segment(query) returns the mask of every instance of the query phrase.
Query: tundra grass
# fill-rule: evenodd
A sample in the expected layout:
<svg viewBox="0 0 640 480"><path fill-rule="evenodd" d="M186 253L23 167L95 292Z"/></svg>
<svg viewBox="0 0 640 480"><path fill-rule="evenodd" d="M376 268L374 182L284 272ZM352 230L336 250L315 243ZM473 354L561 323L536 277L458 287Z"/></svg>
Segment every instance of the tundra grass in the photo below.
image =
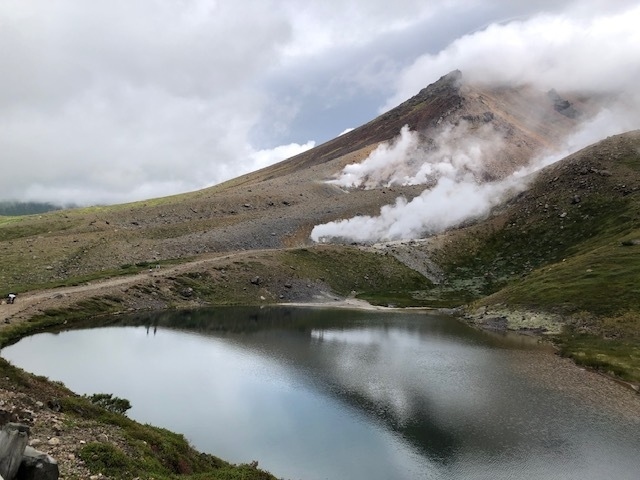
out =
<svg viewBox="0 0 640 480"><path fill-rule="evenodd" d="M11 285L0 281L0 294L11 292L17 293L47 289L52 289L75 286L116 277L134 275L145 272L157 265L164 267L185 263L193 259L189 258L163 260L150 262L144 261L131 264L123 264L116 268L97 271L90 274L82 275L72 276L57 280L52 280L47 282L29 283L11 283Z"/></svg>
<svg viewBox="0 0 640 480"><path fill-rule="evenodd" d="M624 246L620 240L600 247L588 252L570 257L561 262L545 266L533 272L525 278L510 285L488 300L495 302L505 302L540 309L551 309L568 314L584 311L603 316L617 314L629 309L640 311L640 245Z"/></svg>
<svg viewBox="0 0 640 480"><path fill-rule="evenodd" d="M426 301L417 293L431 290L433 286L431 282L419 273L407 267L392 256L367 252L351 247L317 247L313 248L303 248L280 253L283 265L292 267L297 275L305 278L318 280L327 283L338 295L349 296L354 292L357 297L379 305L393 304L399 306L429 306L430 302Z"/></svg>
<svg viewBox="0 0 640 480"><path fill-rule="evenodd" d="M567 332L559 336L555 340L560 349L561 354L572 359L578 364L640 385L640 338L606 338L602 336L588 333L580 333L571 327ZM640 314L636 314L636 323L640 323Z"/></svg>
<svg viewBox="0 0 640 480"><path fill-rule="evenodd" d="M249 254L207 271L186 273L175 278L173 289L175 296L201 300L210 304L225 305L252 305L278 302L311 300L316 294L325 293L346 297L355 296L377 305L414 306L432 306L434 301L425 299L424 293L432 289L432 283L420 274L408 268L393 257L363 251L353 247L337 246L318 246L307 248Z"/></svg>

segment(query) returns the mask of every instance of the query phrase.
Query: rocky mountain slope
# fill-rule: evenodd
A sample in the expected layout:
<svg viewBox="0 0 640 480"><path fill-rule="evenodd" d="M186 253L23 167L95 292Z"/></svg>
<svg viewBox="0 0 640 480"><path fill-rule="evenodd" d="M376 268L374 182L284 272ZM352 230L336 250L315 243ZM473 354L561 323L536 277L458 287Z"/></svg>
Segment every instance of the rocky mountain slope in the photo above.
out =
<svg viewBox="0 0 640 480"><path fill-rule="evenodd" d="M54 212L37 216L0 219L0 290L24 290L36 285L49 284L142 263L152 263L192 257L206 253L258 249L272 249L309 244L309 232L317 224L361 214L373 214L400 195L411 199L422 191L421 186L399 186L347 192L324 181L336 176L346 164L361 161L382 142L392 140L404 125L421 133L427 143L443 124L455 125L465 121L474 129L487 124L507 139L485 170L488 177L501 177L526 163L535 154L557 145L577 124L579 115L589 115L588 101L571 97L571 101L526 87L477 87L464 84L460 72L452 72L393 110L350 132L291 159L211 188L188 194L123 205Z"/></svg>

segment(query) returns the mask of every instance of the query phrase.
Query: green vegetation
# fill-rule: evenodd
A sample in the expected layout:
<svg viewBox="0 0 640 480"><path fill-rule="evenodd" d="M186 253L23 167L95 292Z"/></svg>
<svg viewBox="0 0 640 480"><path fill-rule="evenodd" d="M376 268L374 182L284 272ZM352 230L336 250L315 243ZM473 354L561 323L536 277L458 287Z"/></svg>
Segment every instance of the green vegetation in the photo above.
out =
<svg viewBox="0 0 640 480"><path fill-rule="evenodd" d="M333 246L314 247L250 254L206 271L189 272L175 277L171 288L175 297L214 305L251 305L304 299L311 300L314 294L325 292L347 297L352 295L378 305L415 306L430 306L434 303L433 299L426 299L426 293L432 289L432 283L391 256L363 251L355 247ZM136 287L144 293L150 293L147 287Z"/></svg>
<svg viewBox="0 0 640 480"><path fill-rule="evenodd" d="M540 268L525 278L510 285L490 299L499 302L508 300L509 303L544 309L552 308L562 313L571 314L576 312L585 311L601 316L614 315L627 310L640 312L640 245L628 247L623 246L620 240L616 240L589 251L572 256L563 261Z"/></svg>
<svg viewBox="0 0 640 480"><path fill-rule="evenodd" d="M0 225L4 228L0 228L0 242L28 237L32 237L47 234L53 231L59 232L66 229L71 228L71 225L54 221L46 221L40 220L30 217L12 217L5 220Z"/></svg>
<svg viewBox="0 0 640 480"><path fill-rule="evenodd" d="M419 297L421 293L432 288L431 282L421 275L405 266L392 256L366 252L356 248L348 247L318 247L314 248L304 248L282 252L281 257L282 264L291 268L299 277L321 281L329 285L333 291L343 296L348 296L354 291L357 297L378 305L417 306L432 305Z"/></svg>
<svg viewBox="0 0 640 480"><path fill-rule="evenodd" d="M112 412L121 414L125 414L131 407L129 400L118 397L115 397L111 394L103 393L99 393L88 396L86 396L92 404L97 405L107 410Z"/></svg>
<svg viewBox="0 0 640 480"><path fill-rule="evenodd" d="M20 216L25 215L38 214L61 209L62 207L49 203L33 202L12 202L2 201L0 204L0 215L7 216Z"/></svg>
<svg viewBox="0 0 640 480"><path fill-rule="evenodd" d="M559 217L565 212L524 215L519 211L507 218L503 226L475 232L472 227L471 233L445 249L442 263L449 282L477 280L478 286L475 292L477 297L490 294L544 266L553 265L571 257L612 242L620 246L619 237L629 233L630 203L624 199L610 198L594 195L582 203L579 209L575 206L566 217ZM549 299L552 304L556 299Z"/></svg>
<svg viewBox="0 0 640 480"><path fill-rule="evenodd" d="M630 338L615 339L587 333L580 333L577 329L570 327L566 332L555 339L562 355L572 358L576 363L631 382L640 383L640 339L634 337ZM636 313L634 322L636 330L640 317Z"/></svg>
<svg viewBox="0 0 640 480"><path fill-rule="evenodd" d="M99 270L90 274L67 277L47 282L22 284L12 284L10 288L11 292L17 293L47 289L52 289L75 286L116 277L128 276L138 274L146 271L157 266L164 267L181 264L189 261L192 258L177 259L161 260L152 262L144 261L133 264L122 264L119 268ZM5 285L4 290L9 291L9 287ZM3 293L0 289L0 295Z"/></svg>

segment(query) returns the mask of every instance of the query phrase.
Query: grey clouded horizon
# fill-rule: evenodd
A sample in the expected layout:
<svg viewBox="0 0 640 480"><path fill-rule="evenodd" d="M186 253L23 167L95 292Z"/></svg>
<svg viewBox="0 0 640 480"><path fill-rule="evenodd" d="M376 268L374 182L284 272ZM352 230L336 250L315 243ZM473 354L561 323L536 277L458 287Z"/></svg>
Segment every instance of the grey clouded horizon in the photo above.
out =
<svg viewBox="0 0 640 480"><path fill-rule="evenodd" d="M4 0L0 5L0 153L3 159L0 180L0 200L42 201L84 205L117 203L168 195L203 188L279 161L354 128L401 102L456 67L476 80L524 82L539 81L544 87L594 89L614 93L624 92L636 100L640 41L635 27L640 21L640 8L635 1L531 1L401 0L394 2L355 0L298 2L291 0L252 2L245 0L117 0L84 2L80 0ZM633 118L627 124L638 129Z"/></svg>

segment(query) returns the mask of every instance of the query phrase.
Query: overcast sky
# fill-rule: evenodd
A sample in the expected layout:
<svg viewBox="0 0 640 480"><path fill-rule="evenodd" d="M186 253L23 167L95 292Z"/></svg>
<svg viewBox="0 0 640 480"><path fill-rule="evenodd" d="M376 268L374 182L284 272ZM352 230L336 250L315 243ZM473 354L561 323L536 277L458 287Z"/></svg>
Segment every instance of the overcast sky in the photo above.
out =
<svg viewBox="0 0 640 480"><path fill-rule="evenodd" d="M206 187L285 158L336 136L348 128L356 127L406 99L454 68L477 80L519 82L536 81L545 87L563 89L577 88L626 94L636 102L640 67L640 6L637 0L526 1L498 0L306 0L1 0L0 5L0 200L46 201L81 205L115 203L168 195ZM632 116L628 128L639 128Z"/></svg>

